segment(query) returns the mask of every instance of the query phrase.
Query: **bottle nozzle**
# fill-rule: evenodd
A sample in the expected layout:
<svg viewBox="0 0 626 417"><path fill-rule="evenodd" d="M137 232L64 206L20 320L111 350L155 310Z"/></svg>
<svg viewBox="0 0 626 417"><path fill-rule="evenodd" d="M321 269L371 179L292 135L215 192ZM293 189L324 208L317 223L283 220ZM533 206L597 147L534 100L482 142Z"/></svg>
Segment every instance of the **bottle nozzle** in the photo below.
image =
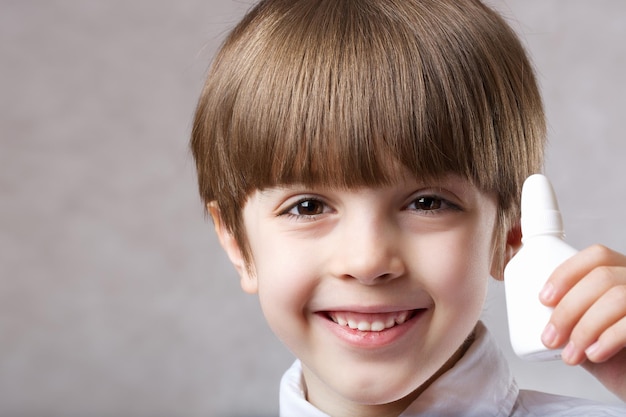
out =
<svg viewBox="0 0 626 417"><path fill-rule="evenodd" d="M521 204L521 226L523 239L538 235L554 235L562 237L564 233L562 218L559 210L558 203L554 190L548 178L540 174L535 174L528 177L524 183L522 191Z"/></svg>

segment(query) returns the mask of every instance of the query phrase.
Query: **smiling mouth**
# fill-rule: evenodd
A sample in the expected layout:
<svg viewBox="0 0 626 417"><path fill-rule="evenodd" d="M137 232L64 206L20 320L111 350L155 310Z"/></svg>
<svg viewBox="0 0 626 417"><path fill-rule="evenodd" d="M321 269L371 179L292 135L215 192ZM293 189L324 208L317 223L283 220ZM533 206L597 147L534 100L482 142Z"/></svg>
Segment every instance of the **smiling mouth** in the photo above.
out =
<svg viewBox="0 0 626 417"><path fill-rule="evenodd" d="M407 310L387 313L359 313L344 311L334 311L326 312L326 317L338 325L363 332L380 332L401 325L414 317L420 310Z"/></svg>

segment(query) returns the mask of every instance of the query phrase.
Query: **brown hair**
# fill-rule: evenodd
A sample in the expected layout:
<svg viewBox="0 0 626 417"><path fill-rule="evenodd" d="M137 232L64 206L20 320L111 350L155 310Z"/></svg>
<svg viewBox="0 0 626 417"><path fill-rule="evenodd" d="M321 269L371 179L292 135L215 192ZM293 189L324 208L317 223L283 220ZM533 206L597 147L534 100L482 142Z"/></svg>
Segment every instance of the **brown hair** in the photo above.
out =
<svg viewBox="0 0 626 417"><path fill-rule="evenodd" d="M347 187L384 184L394 180L398 162L417 176L432 177L452 172L469 179L481 189L498 195L500 235L519 217L518 198L524 178L541 170L545 132L543 108L531 64L517 36L498 14L477 0L264 0L252 9L229 35L213 63L197 107L191 143L197 167L200 193L205 203L216 202L225 224L243 249L245 260L250 261L241 214L248 195L254 190L285 183L319 184Z"/></svg>

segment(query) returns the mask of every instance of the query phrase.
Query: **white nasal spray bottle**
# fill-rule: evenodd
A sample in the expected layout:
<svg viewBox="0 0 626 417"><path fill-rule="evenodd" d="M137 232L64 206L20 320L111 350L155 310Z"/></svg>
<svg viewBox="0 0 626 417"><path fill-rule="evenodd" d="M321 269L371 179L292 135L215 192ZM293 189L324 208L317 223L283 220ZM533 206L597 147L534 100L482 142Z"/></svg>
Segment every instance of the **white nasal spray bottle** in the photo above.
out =
<svg viewBox="0 0 626 417"><path fill-rule="evenodd" d="M536 174L527 178L523 186L521 201L521 213L522 247L507 265L504 271L504 280L510 338L513 349L518 356L524 359L538 361L560 359L561 349L550 350L541 342L541 336L545 327L548 323L553 309L545 306L539 301L539 293L554 270L563 262L578 251L565 243L563 224L555 193L548 179L544 175Z"/></svg>

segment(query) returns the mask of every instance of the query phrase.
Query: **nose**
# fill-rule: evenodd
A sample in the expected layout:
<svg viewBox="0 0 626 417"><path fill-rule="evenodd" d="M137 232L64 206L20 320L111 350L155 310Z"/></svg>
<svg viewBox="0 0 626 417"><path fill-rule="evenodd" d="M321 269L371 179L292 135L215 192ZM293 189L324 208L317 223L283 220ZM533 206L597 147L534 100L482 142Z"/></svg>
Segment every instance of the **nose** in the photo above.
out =
<svg viewBox="0 0 626 417"><path fill-rule="evenodd" d="M362 220L344 224L339 234L334 255L335 275L344 279L355 279L365 285L375 285L388 282L406 274L406 267L401 252L401 245L396 226L389 222L380 221L380 219L360 219Z"/></svg>

